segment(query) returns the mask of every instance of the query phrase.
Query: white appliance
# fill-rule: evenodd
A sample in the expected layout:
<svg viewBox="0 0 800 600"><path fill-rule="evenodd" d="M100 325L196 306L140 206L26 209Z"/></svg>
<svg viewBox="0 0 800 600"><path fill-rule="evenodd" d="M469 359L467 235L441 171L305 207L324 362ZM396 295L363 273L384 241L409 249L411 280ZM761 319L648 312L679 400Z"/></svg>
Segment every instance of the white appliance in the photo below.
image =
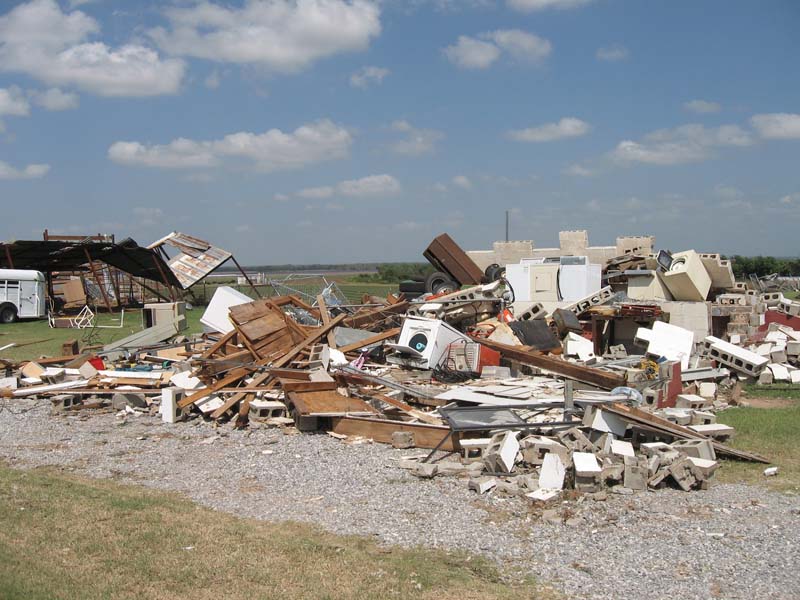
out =
<svg viewBox="0 0 800 600"><path fill-rule="evenodd" d="M408 316L405 320L397 343L385 345L395 352L387 356L387 362L400 365L424 369L432 369L439 365L448 351L451 344L468 342L469 338L443 321L421 317Z"/></svg>
<svg viewBox="0 0 800 600"><path fill-rule="evenodd" d="M506 265L506 278L514 291L515 302L569 302L581 299L595 292L602 287L602 267L598 264L591 264L585 256L567 256L551 258L522 259L519 264Z"/></svg>
<svg viewBox="0 0 800 600"><path fill-rule="evenodd" d="M234 328L228 317L229 311L231 307L252 302L252 298L228 286L220 286L216 290L203 315L200 320L207 332L214 331L225 334L232 332Z"/></svg>

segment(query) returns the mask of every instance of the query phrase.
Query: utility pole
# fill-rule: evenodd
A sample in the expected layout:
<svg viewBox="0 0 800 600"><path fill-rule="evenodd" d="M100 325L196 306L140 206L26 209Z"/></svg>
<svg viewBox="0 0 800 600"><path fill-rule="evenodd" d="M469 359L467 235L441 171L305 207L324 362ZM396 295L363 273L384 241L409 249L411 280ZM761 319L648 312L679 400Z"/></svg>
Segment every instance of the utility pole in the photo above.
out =
<svg viewBox="0 0 800 600"><path fill-rule="evenodd" d="M509 240L509 215L510 211L506 209L505 214L505 241L508 242Z"/></svg>

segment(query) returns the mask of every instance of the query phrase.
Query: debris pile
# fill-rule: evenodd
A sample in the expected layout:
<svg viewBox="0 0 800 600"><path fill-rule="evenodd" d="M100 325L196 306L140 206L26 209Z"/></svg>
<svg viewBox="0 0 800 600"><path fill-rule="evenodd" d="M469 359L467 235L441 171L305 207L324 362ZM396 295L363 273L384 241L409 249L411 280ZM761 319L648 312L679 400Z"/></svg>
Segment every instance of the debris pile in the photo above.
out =
<svg viewBox="0 0 800 600"><path fill-rule="evenodd" d="M564 235L560 257L508 256L508 248L498 241L490 259L505 255L506 264L477 265L487 253L465 253L447 235L438 236L423 254L439 271L424 281L403 283L400 294L366 298L363 305L333 305L322 293L311 303L296 295L253 299L231 288L219 287L201 319L206 333L187 337L182 302L152 305L145 330L106 346L20 364L0 360L0 393L7 398L50 397L58 411L112 408L126 419L143 413L158 414L166 424L196 418L240 428L253 424L325 432L344 441L368 440L427 451L401 459L398 465L425 479L448 474L465 476L472 490L523 495L535 501L547 501L570 489L585 494L626 493L669 486L687 490L707 488L723 457L767 463L767 458L727 446L735 430L716 421L716 412L741 402L741 382L800 384L800 304L773 290L755 289L759 281L735 282L729 262L714 254L652 252L653 238L623 238L624 254L593 263L579 235Z"/></svg>

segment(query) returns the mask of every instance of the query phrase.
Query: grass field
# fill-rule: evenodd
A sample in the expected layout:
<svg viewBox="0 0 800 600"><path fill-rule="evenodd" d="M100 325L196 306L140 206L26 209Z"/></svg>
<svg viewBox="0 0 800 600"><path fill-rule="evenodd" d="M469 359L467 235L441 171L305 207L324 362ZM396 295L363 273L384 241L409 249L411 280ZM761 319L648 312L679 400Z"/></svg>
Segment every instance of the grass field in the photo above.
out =
<svg viewBox="0 0 800 600"><path fill-rule="evenodd" d="M142 329L141 310L126 310L124 314L123 328L101 328L74 329L62 328L50 328L47 320L20 321L9 325L0 325L0 348L13 342L19 346L0 351L0 357L16 361L36 359L41 356L61 356L61 346L65 341L77 339L81 348L86 345L103 344L126 337ZM188 334L203 331L199 321L204 309L199 307L187 312ZM98 325L118 325L120 321L120 314L111 315L99 313L94 321Z"/></svg>
<svg viewBox="0 0 800 600"><path fill-rule="evenodd" d="M495 567L483 559L433 550L382 548L364 537L338 536L304 524L274 524L244 519L202 508L179 497L105 481L85 480L51 471L19 471L0 466L0 598L25 600L164 599L340 599L411 598L444 600L554 598L549 592L540 592L530 579L513 584L502 582Z"/></svg>
<svg viewBox="0 0 800 600"><path fill-rule="evenodd" d="M783 491L800 492L800 390L786 390L784 386L765 387L759 386L749 386L744 389L748 398L766 400L758 402L758 407L733 408L717 413L717 421L737 428L731 446L759 453L770 459L780 469L777 476L768 478L763 475L765 465L726 460L723 467L718 473L721 481L765 484L774 489ZM776 407L768 407L772 401Z"/></svg>

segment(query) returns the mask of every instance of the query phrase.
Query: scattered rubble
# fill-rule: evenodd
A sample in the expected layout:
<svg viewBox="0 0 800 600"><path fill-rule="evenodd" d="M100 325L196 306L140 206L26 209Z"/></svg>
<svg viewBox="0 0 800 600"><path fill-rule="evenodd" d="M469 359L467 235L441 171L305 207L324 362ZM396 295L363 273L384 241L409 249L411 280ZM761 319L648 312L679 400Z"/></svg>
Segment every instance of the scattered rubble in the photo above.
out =
<svg viewBox="0 0 800 600"><path fill-rule="evenodd" d="M561 254L553 257L515 256L516 262L481 268L447 236L438 236L424 254L441 272L434 292L373 298L365 305L330 304L322 293L312 303L294 294L255 299L221 286L201 318L206 333L185 338L185 306L180 302L146 305L147 321L141 332L107 346L24 363L0 362L0 394L8 398L50 397L57 413L110 408L124 418L143 413L156 414L168 425L198 418L243 429L251 422L303 432L324 431L345 442L370 440L403 449L426 449L398 462L419 478L458 476L477 494L517 495L536 503L552 501L567 494L626 494L669 487L687 491L709 487L722 457L768 463L767 458L727 446L736 431L716 422L716 413L737 402L741 382L800 384L800 303L735 281L729 262L714 254L653 252L653 238L623 238L624 256L606 256L596 263L590 255L563 254L565 244L580 252L580 236L564 236ZM171 243L183 252L169 266L186 287L231 255L184 234L171 234L147 250ZM203 248L210 253L196 273L190 273L191 257Z"/></svg>

